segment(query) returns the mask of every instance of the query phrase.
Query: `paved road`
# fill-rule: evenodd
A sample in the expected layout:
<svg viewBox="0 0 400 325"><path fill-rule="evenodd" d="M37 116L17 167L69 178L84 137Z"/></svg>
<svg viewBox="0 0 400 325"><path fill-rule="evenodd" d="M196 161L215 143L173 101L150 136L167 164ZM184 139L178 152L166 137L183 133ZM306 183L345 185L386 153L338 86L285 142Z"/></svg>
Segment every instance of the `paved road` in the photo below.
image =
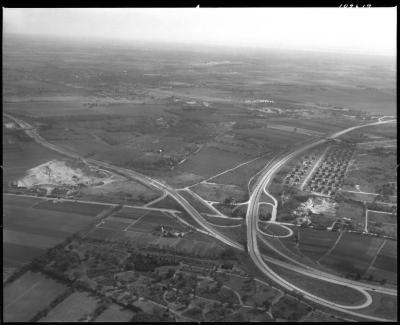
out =
<svg viewBox="0 0 400 325"><path fill-rule="evenodd" d="M247 231L247 249L250 256L255 264L264 274L277 283L288 290L297 292L302 294L305 298L314 302L345 313L373 320L384 321L385 319L378 317L369 316L348 310L358 308L353 306L345 306L323 299L293 285L274 272L265 262L259 251L257 242L258 214L258 204L260 200L262 192L268 187L273 177L281 167L293 158L302 153L312 148L324 143L330 139L336 138L346 133L362 127L394 122L395 120L380 121L359 126L355 126L339 132L335 133L328 138L319 140L309 143L290 153L279 157L264 171L250 198L246 217ZM362 292L368 296L370 295L363 289L358 286L354 286L349 284L343 284ZM316 275L308 274L312 277L317 277ZM385 288L380 289L385 290Z"/></svg>
<svg viewBox="0 0 400 325"><path fill-rule="evenodd" d="M63 155L76 159L80 159L94 165L122 174L129 178L134 179L151 187L157 189L163 193L167 193L178 201L187 212L204 228L205 232L226 244L237 249L244 251L244 246L236 242L212 227L202 215L195 209L174 189L157 180L141 174L135 171L116 166L105 162L89 158L82 157L77 154L55 145L42 138L32 126L26 122L9 114L4 113L5 116L15 121L21 128L25 130L26 134L43 146L60 153Z"/></svg>
<svg viewBox="0 0 400 325"><path fill-rule="evenodd" d="M257 245L258 202L264 188L266 188L273 176L284 164L297 155L309 149L327 141L327 139L323 139L307 144L291 153L276 159L263 170L262 176L251 196L249 203L246 220L247 226L247 249L252 260L261 271L271 279L290 291L295 291L302 294L306 298L320 304L348 314L379 321L390 321L387 319L365 315L348 310L358 308L353 306L344 306L327 301L298 288L279 276L268 267L262 258ZM77 159L81 159L96 165L127 176L167 193L176 199L193 218L206 229L209 234L228 245L236 248L240 250L244 250L242 245L217 231L211 226L207 222L176 190L169 187L159 181L131 170L120 167L114 166L110 164L92 159L86 159L76 154L54 145L50 143L41 137L32 126L27 123L8 114L3 114L15 121L31 137L40 144L64 155ZM367 125L353 127L336 133L330 137L334 138L358 128L366 126L394 122L394 120L371 123ZM357 290L362 291L359 287Z"/></svg>

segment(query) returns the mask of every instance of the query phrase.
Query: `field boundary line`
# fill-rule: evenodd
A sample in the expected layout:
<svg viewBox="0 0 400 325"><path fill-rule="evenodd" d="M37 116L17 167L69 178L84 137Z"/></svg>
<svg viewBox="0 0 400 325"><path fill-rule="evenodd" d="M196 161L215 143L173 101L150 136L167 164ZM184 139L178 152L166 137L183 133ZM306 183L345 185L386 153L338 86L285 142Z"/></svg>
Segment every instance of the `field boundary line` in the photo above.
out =
<svg viewBox="0 0 400 325"><path fill-rule="evenodd" d="M35 283L28 289L21 294L10 303L8 303L8 304L4 306L4 309L12 305L22 297L24 296L30 291L34 288L41 282L45 280L45 278L39 280Z"/></svg>
<svg viewBox="0 0 400 325"><path fill-rule="evenodd" d="M123 231L127 231L127 229L133 225L138 222L143 218L149 213L150 213L150 211L146 211L144 214L137 219L135 220L131 223L124 229L123 230Z"/></svg>
<svg viewBox="0 0 400 325"><path fill-rule="evenodd" d="M165 198L168 195L165 191L161 196L152 201L149 202L142 206L144 207L148 207L148 206L158 202Z"/></svg>
<svg viewBox="0 0 400 325"><path fill-rule="evenodd" d="M190 186L191 187L192 187L199 184L203 182L206 182L212 179L222 175L226 173L230 172L240 167L253 162L267 155L267 153L264 153L266 154L257 157L245 162L239 164L231 168L221 172L204 180L200 182Z"/></svg>
<svg viewBox="0 0 400 325"><path fill-rule="evenodd" d="M339 235L336 240L332 247L323 255L317 260L318 264L324 257L327 257L335 248L339 242L344 232L342 230L339 234Z"/></svg>
<svg viewBox="0 0 400 325"><path fill-rule="evenodd" d="M379 213L384 214L394 214L392 212L380 211L375 210L371 210L367 209L367 211Z"/></svg>
<svg viewBox="0 0 400 325"><path fill-rule="evenodd" d="M372 268L378 256L385 245L387 241L387 239L384 239L383 243L381 244L376 253L370 264L366 270L363 275L369 274L368 273L370 269L371 268Z"/></svg>
<svg viewBox="0 0 400 325"><path fill-rule="evenodd" d="M229 217L225 215L218 210L211 204L210 204L199 195L193 191L188 188L184 190L190 195L196 199L202 204L209 208L210 210L215 212L218 215L228 218Z"/></svg>

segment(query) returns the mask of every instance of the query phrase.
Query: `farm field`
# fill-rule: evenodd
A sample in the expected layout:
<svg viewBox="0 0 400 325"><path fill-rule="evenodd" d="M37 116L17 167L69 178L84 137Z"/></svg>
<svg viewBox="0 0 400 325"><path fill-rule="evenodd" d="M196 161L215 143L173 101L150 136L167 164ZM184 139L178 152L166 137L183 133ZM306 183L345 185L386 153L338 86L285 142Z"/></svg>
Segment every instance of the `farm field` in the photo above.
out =
<svg viewBox="0 0 400 325"><path fill-rule="evenodd" d="M28 197L3 195L3 262L5 267L17 267L29 262L34 258L40 255L44 250L53 246L61 242L70 235L79 231L94 222L94 218L87 215L34 208L35 204L44 200Z"/></svg>
<svg viewBox="0 0 400 325"><path fill-rule="evenodd" d="M147 209L128 207L124 206L121 210L113 213L112 216L113 217L124 218L130 220L136 220L143 216L144 214L148 213L149 210Z"/></svg>
<svg viewBox="0 0 400 325"><path fill-rule="evenodd" d="M99 315L94 321L95 322L129 322L132 318L134 314L134 313L129 310L125 309L124 309L120 306L115 304L111 304L108 308Z"/></svg>
<svg viewBox="0 0 400 325"><path fill-rule="evenodd" d="M118 181L102 185L103 186L88 187L82 188L79 193L79 198L83 200L92 200L106 202L139 205L149 202L159 197L160 193L138 182L130 180L126 180L124 181Z"/></svg>
<svg viewBox="0 0 400 325"><path fill-rule="evenodd" d="M222 172L227 169L231 168L252 158L248 156L234 153L217 149L218 148L206 148L201 150L196 154L193 155L180 165L177 168L178 171L188 172L207 178Z"/></svg>
<svg viewBox="0 0 400 325"><path fill-rule="evenodd" d="M384 212L382 213L378 211L369 210L367 211L368 225L368 231L375 232L379 231L385 235L395 238L397 238L397 215L389 214Z"/></svg>
<svg viewBox="0 0 400 325"><path fill-rule="evenodd" d="M153 229L162 225L166 225L170 226L174 228L183 230L183 227L178 221L168 214L163 212L157 211L150 211L146 214L129 228L135 231L149 232L155 230Z"/></svg>
<svg viewBox="0 0 400 325"><path fill-rule="evenodd" d="M209 179L210 182L221 184L234 185L240 186L242 190L248 191L248 184L251 178L256 174L263 168L265 167L267 163L271 160L274 155L274 152L270 151L262 155L263 156L252 162L242 166L234 170L220 175L214 178Z"/></svg>
<svg viewBox="0 0 400 325"><path fill-rule="evenodd" d="M171 209L179 211L184 211L184 210L181 206L175 199L168 195L166 197L154 203L149 205L149 207L164 209Z"/></svg>
<svg viewBox="0 0 400 325"><path fill-rule="evenodd" d="M224 202L226 199L235 200L235 202L245 202L248 198L248 194L247 190L244 190L237 186L231 185L226 185L207 183L201 183L191 187L192 192L193 191L204 199L209 201L216 202Z"/></svg>
<svg viewBox="0 0 400 325"><path fill-rule="evenodd" d="M63 201L43 200L32 207L38 209L42 209L52 211L58 211L68 213L75 213L94 217L107 208L107 206L96 204L92 204L79 202Z"/></svg>
<svg viewBox="0 0 400 325"><path fill-rule="evenodd" d="M288 270L288 269L269 263L269 265L275 272L288 281L292 283L301 289L325 299L339 304L348 305L357 305L362 303L367 299L360 292L345 286L340 285L320 280Z"/></svg>
<svg viewBox="0 0 400 325"><path fill-rule="evenodd" d="M107 218L104 222L89 232L88 237L91 238L112 241L128 241L140 247L152 246L153 247L161 247L167 250L171 250L185 254L203 257L217 257L225 250L218 241L212 239L208 236L197 233L186 233L183 238L175 237L170 238L166 237L161 237L160 234L154 234L155 230L162 225L171 227L181 231L188 231L187 227L175 219L161 212L149 210L147 214L145 214L140 218L132 220L112 216Z"/></svg>
<svg viewBox="0 0 400 325"><path fill-rule="evenodd" d="M321 258L319 262L323 265L343 273L357 274L361 275L365 272L372 261L384 239L369 236L365 236L345 232L336 246L329 254Z"/></svg>
<svg viewBox="0 0 400 325"><path fill-rule="evenodd" d="M323 256L334 244L339 234L340 233L335 232L321 231L308 228L300 228L298 227L294 234L298 237L299 245L300 252L313 260L317 260ZM295 244L293 236L289 238L283 238L279 239L287 248L293 251L293 247Z"/></svg>
<svg viewBox="0 0 400 325"><path fill-rule="evenodd" d="M375 281L386 281L391 284L397 284L397 241L390 240L386 240L385 244L378 254L374 263L367 271L364 277L368 279L371 275Z"/></svg>
<svg viewBox="0 0 400 325"><path fill-rule="evenodd" d="M44 309L55 299L68 289L66 286L55 281L47 277L40 273L34 273L29 271L4 288L4 300L3 311L4 321L9 322L28 322L40 311Z"/></svg>
<svg viewBox="0 0 400 325"><path fill-rule="evenodd" d="M98 303L97 299L92 297L87 293L81 292L74 292L48 312L46 316L39 320L41 322L71 322L84 321L89 314L95 309Z"/></svg>

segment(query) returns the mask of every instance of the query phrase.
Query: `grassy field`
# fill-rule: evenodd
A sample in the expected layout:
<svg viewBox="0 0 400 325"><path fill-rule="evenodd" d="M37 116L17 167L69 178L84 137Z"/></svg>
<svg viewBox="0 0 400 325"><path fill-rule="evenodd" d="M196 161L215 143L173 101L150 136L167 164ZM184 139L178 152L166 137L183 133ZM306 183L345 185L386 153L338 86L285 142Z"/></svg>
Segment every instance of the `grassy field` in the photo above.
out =
<svg viewBox="0 0 400 325"><path fill-rule="evenodd" d="M387 240L378 255L373 265L372 264L365 275L365 278L369 278L371 275L375 281L380 281L384 280L392 284L397 284L397 241Z"/></svg>
<svg viewBox="0 0 400 325"><path fill-rule="evenodd" d="M113 304L112 304L93 321L95 322L128 322L133 317L134 313L129 310L125 309L122 309L119 305Z"/></svg>
<svg viewBox="0 0 400 325"><path fill-rule="evenodd" d="M368 230L373 233L378 231L383 234L397 239L397 214L393 214L381 213L378 211L374 211L368 210L367 214L368 222Z"/></svg>
<svg viewBox="0 0 400 325"><path fill-rule="evenodd" d="M249 180L265 166L272 158L274 154L271 150L258 159L250 163L237 168L237 169L233 170L211 179L208 181L220 184L227 184L236 185L242 188L242 190L247 191L247 187Z"/></svg>
<svg viewBox="0 0 400 325"><path fill-rule="evenodd" d="M242 220L233 219L217 217L213 217L208 215L202 214L205 219L213 225L222 226L229 226L227 227L235 226L239 226L242 224Z"/></svg>
<svg viewBox="0 0 400 325"><path fill-rule="evenodd" d="M231 168L252 158L238 153L234 153L220 150L216 148L207 148L202 150L201 150L196 154L192 156L183 163L178 166L177 170L191 173L202 176L205 178L207 178L222 172L227 169Z"/></svg>
<svg viewBox="0 0 400 325"><path fill-rule="evenodd" d="M133 220L139 219L141 217L150 210L138 208L123 207L121 210L112 214L113 217L123 218Z"/></svg>
<svg viewBox="0 0 400 325"><path fill-rule="evenodd" d="M360 274L360 275L364 273L370 264L376 254L379 247L382 243L384 239L368 236L364 236L357 234L347 233L343 233L342 237L330 254L323 257L320 261L321 264L343 273Z"/></svg>
<svg viewBox="0 0 400 325"><path fill-rule="evenodd" d="M236 227L218 227L217 231L218 230L221 233L227 236L231 239L243 244L245 244L247 240L246 239L246 226L244 225Z"/></svg>
<svg viewBox="0 0 400 325"><path fill-rule="evenodd" d="M275 224L267 223L263 222L259 222L259 226L262 231L267 234L271 235L280 236L284 236L289 234L289 232L287 229Z"/></svg>
<svg viewBox="0 0 400 325"><path fill-rule="evenodd" d="M80 202L62 201L42 200L32 207L38 209L42 209L50 211L58 211L68 213L79 214L86 215L94 217L107 208L107 206L95 204L83 203Z"/></svg>
<svg viewBox="0 0 400 325"><path fill-rule="evenodd" d="M357 305L364 302L366 298L360 292L350 288L332 283L312 278L278 266L270 264L269 266L280 276L301 289L325 299L339 304L348 305Z"/></svg>
<svg viewBox="0 0 400 325"><path fill-rule="evenodd" d="M140 205L152 201L160 196L159 192L144 185L138 182L129 180L127 181L120 181L114 182L100 186L82 188L79 193L80 199L91 200L114 203L118 203L136 205Z"/></svg>
<svg viewBox="0 0 400 325"><path fill-rule="evenodd" d="M40 273L27 272L19 278L4 288L4 298L3 313L4 321L9 322L27 322L32 318L40 311L46 308L50 303L64 292L67 288L67 287L47 277Z"/></svg>
<svg viewBox="0 0 400 325"><path fill-rule="evenodd" d="M359 185L360 190L364 192L377 193L377 187L378 187L389 182L396 182L396 150L385 150L382 151L358 149L353 159L355 159L355 165L346 173L345 180L346 184L352 184ZM381 148L385 149L389 148Z"/></svg>
<svg viewBox="0 0 400 325"><path fill-rule="evenodd" d="M165 209L171 209L179 211L183 211L183 209L179 203L173 198L171 196L167 195L166 197L161 200L156 202L156 203L149 205L151 207Z"/></svg>
<svg viewBox="0 0 400 325"><path fill-rule="evenodd" d="M176 229L183 229L182 225L175 219L169 215L165 213L157 211L150 211L146 214L142 218L129 228L130 229L136 231L140 231L149 232L162 225L167 225Z"/></svg>
<svg viewBox="0 0 400 325"><path fill-rule="evenodd" d="M204 199L209 201L218 202L224 202L227 198L235 200L237 202L245 202L248 198L248 192L237 186L231 185L226 185L203 183L198 184L198 185L191 187L192 192L193 191Z"/></svg>
<svg viewBox="0 0 400 325"><path fill-rule="evenodd" d="M88 293L78 292L74 292L59 304L54 307L46 316L39 320L41 322L75 322L84 320L96 307L98 302L95 298L91 297Z"/></svg>
<svg viewBox="0 0 400 325"><path fill-rule="evenodd" d="M365 211L362 205L350 202L339 202L337 208L335 217L340 218L348 218L352 219L357 225L359 223L363 225L365 224Z"/></svg>
<svg viewBox="0 0 400 325"><path fill-rule="evenodd" d="M212 214L215 212L214 211L200 201L189 192L182 190L178 191L178 192L184 199L188 201L189 204L193 206L198 212L203 213L207 213Z"/></svg>
<svg viewBox="0 0 400 325"><path fill-rule="evenodd" d="M3 210L3 261L5 266L19 266L30 261L35 257L41 254L45 248L49 248L61 242L68 236L86 227L94 221L93 217L87 215L51 210L37 209L33 206L39 202L44 202L40 199L35 199L18 196L3 195L3 201L4 205Z"/></svg>
<svg viewBox="0 0 400 325"><path fill-rule="evenodd" d="M380 317L396 322L398 315L398 305L396 296L391 296L378 293L372 291L370 292L373 301L371 305L364 309L361 309L360 312L369 315Z"/></svg>
<svg viewBox="0 0 400 325"><path fill-rule="evenodd" d="M336 232L321 231L315 230L308 228L297 228L297 231L295 231L295 235L297 235L299 243L300 252L313 260L317 260L321 257L332 247L336 240L339 234ZM293 246L295 245L294 238L290 237L291 238L284 238L280 239L283 244L287 247L293 251Z"/></svg>

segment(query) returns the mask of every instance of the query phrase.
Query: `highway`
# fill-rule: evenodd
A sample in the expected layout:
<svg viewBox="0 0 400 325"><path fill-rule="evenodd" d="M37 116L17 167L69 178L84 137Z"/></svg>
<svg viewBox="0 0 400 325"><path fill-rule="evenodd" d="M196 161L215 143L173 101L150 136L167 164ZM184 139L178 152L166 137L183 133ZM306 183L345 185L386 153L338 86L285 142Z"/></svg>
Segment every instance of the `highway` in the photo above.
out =
<svg viewBox="0 0 400 325"><path fill-rule="evenodd" d="M258 248L257 238L258 218L258 208L261 195L271 182L274 175L278 172L281 167L293 158L310 149L326 142L330 139L336 138L344 134L359 128L387 123L392 123L397 120L390 120L375 122L363 125L356 126L334 133L330 137L306 144L298 149L292 152L277 158L268 167L263 173L253 191L250 197L246 216L247 234L247 249L250 256L257 267L268 277L280 285L288 290L302 294L304 298L314 302L342 312L356 316L379 321L389 321L383 318L370 316L354 312L350 309L364 308L365 304L358 306L345 306L323 299L293 285L274 272L265 262ZM356 290L361 291L368 297L370 295L362 288L348 283L344 284L340 282L341 285L351 287ZM319 278L314 274L308 273L309 276ZM380 288L384 290L387 288Z"/></svg>
<svg viewBox="0 0 400 325"><path fill-rule="evenodd" d="M36 129L26 122L9 114L5 113L3 114L17 123L25 132L29 136L41 145L61 154L75 159L79 159L96 166L99 166L123 175L127 177L138 181L162 192L168 194L181 204L182 207L188 212L190 216L202 226L207 234L214 237L224 243L239 250L244 251L244 247L240 244L213 228L201 214L195 209L174 189L157 180L151 178L145 175L143 175L135 171L120 167L101 161L89 158L82 157L77 154L55 145L46 140L37 133Z"/></svg>
<svg viewBox="0 0 400 325"><path fill-rule="evenodd" d="M290 160L303 152L334 138L361 127L391 123L397 120L387 120L354 127L333 134L330 138L322 139L306 144L302 147L290 153L281 155L268 164L267 168L264 168L250 197L246 218L247 230L247 250L254 263L264 274L275 282L289 291L293 291L301 294L307 299L316 303L320 304L347 314L378 321L390 321L390 320L378 317L370 316L352 311L351 309L355 309L362 308L371 303L370 296L363 287L347 283L337 282L338 284L347 286L364 293L366 300L361 306L345 306L328 301L303 290L290 283L275 273L271 269L265 262L258 249L257 241L258 209L258 204L262 193L268 186L276 172L285 164ZM34 128L27 123L8 114L3 114L13 120L31 137L40 144L50 149L72 158L86 161L90 163L124 175L150 186L170 195L178 201L182 206L206 231L210 235L230 246L243 251L245 247L216 230L203 218L199 212L195 209L174 189L166 185L159 181L131 170L116 166L100 161L92 159L86 159L76 154L54 145L41 137ZM318 278L320 275L308 271L307 276ZM337 279L330 279L329 282L333 282ZM384 290L388 288L380 288ZM266 192L271 198L271 195Z"/></svg>

